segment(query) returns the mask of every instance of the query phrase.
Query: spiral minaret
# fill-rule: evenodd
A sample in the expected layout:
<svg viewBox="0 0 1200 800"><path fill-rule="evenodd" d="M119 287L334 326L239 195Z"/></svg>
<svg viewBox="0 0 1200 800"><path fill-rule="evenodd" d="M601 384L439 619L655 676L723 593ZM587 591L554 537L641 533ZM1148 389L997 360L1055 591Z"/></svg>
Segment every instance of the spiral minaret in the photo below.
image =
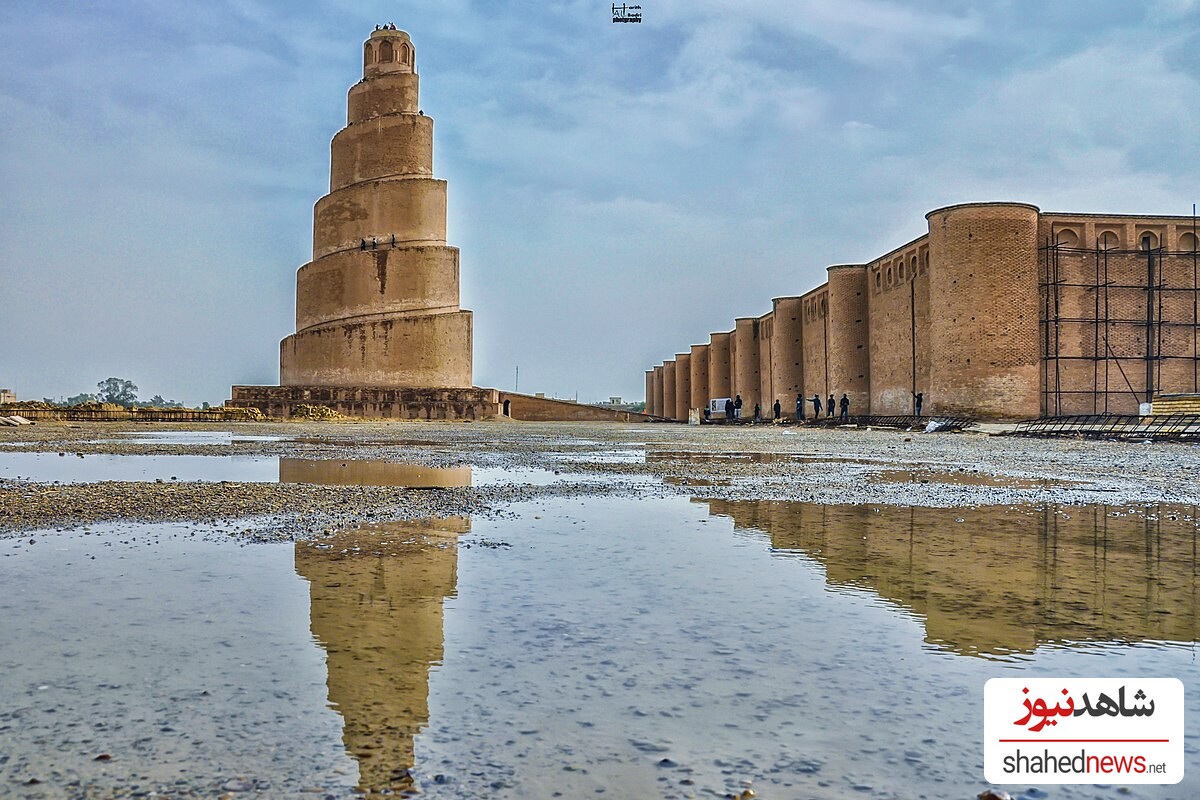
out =
<svg viewBox="0 0 1200 800"><path fill-rule="evenodd" d="M419 109L415 50L407 32L394 29L375 30L363 47L363 79L348 90L348 123L332 140L330 191L314 205L313 259L297 272L296 331L280 344L281 385L400 388L469 387L472 383L472 316L459 308L459 251L446 245L446 182L433 178L433 120Z"/></svg>

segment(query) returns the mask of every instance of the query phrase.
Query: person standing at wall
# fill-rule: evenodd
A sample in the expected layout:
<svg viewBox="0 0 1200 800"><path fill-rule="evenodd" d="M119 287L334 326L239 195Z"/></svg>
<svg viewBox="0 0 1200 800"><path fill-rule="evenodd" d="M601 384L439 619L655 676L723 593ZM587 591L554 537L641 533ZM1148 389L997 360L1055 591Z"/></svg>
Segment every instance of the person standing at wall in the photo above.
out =
<svg viewBox="0 0 1200 800"><path fill-rule="evenodd" d="M812 402L814 406L814 419L819 421L821 413L822 408L822 404L819 396L815 394L813 398L812 397Z"/></svg>
<svg viewBox="0 0 1200 800"><path fill-rule="evenodd" d="M756 403L754 407L754 411L753 422L758 423L761 419L761 403Z"/></svg>
<svg viewBox="0 0 1200 800"><path fill-rule="evenodd" d="M782 412L782 408L780 403L777 398L773 406L773 418L776 423L781 422Z"/></svg>
<svg viewBox="0 0 1200 800"><path fill-rule="evenodd" d="M796 397L796 404L795 419L797 423L801 423L805 420L804 407L805 402L802 395L798 393Z"/></svg>
<svg viewBox="0 0 1200 800"><path fill-rule="evenodd" d="M741 411L743 404L742 398L741 398L739 393L735 398L733 403L734 409L734 419L740 421L741 417Z"/></svg>
<svg viewBox="0 0 1200 800"><path fill-rule="evenodd" d="M835 410L835 399L833 394L830 394L828 398L827 403L826 410L827 418L833 417Z"/></svg>
<svg viewBox="0 0 1200 800"><path fill-rule="evenodd" d="M726 423L731 423L734 419L734 404L732 400L727 398L725 404L725 419Z"/></svg>
<svg viewBox="0 0 1200 800"><path fill-rule="evenodd" d="M922 414L923 396L923 392L913 393L914 403L914 410L915 416L920 417Z"/></svg>
<svg viewBox="0 0 1200 800"><path fill-rule="evenodd" d="M844 393L839 401L840 413L840 421L843 423L847 423L850 415L848 414L850 402L846 393Z"/></svg>

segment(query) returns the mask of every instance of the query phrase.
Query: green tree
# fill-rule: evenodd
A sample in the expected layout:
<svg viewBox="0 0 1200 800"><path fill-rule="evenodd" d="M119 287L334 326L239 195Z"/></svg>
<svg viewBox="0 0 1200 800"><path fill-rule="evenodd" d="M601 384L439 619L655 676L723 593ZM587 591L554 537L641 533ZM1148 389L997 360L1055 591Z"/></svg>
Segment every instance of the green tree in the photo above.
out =
<svg viewBox="0 0 1200 800"><path fill-rule="evenodd" d="M97 397L95 394L85 393L81 393L81 394L69 397L64 401L67 406L74 406L97 401Z"/></svg>
<svg viewBox="0 0 1200 800"><path fill-rule="evenodd" d="M156 395L148 401L149 405L158 408L182 408L183 404L177 401L164 399L161 395Z"/></svg>
<svg viewBox="0 0 1200 800"><path fill-rule="evenodd" d="M98 383L98 401L112 403L128 407L134 405L137 401L137 395L138 387L131 381L114 377L110 377Z"/></svg>

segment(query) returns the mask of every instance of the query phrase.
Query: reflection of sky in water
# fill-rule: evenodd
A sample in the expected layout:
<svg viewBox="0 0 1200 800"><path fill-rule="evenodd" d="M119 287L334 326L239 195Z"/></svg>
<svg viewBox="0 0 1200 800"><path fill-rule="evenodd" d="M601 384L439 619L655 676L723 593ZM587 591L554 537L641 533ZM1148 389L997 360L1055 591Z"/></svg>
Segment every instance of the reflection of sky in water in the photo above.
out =
<svg viewBox="0 0 1200 800"><path fill-rule="evenodd" d="M106 481L201 481L274 482L278 476L277 458L182 455L120 455L67 453L63 456L53 453L23 452L0 452L0 477L45 482L80 483Z"/></svg>
<svg viewBox="0 0 1200 800"><path fill-rule="evenodd" d="M1170 675L1195 688L1196 568L1193 527L1176 522L1071 508L1058 515L1026 510L911 510L606 498L543 501L516 506L517 518L473 521L458 548L451 543L467 522L445 523L444 543L410 552L417 538L402 525L336 538L320 546L117 545L110 536L40 535L38 545L0 541L0 579L28 590L0 597L0 667L0 690L20 717L0 709L0 748L15 755L0 774L50 761L97 777L95 746L116 756L107 769L171 775L184 762L193 775L267 778L282 796L312 785L345 797L352 785L378 789L418 785L428 797L580 797L604 788L609 797L721 796L752 779L760 797L973 797L981 788L982 686L990 676ZM1046 787L1052 798L1122 797L1114 787ZM1179 786L1144 786L1137 798L1180 798ZM1188 694L1188 736L1200 730L1200 697ZM1187 771L1200 769L1198 750L1190 746Z"/></svg>
<svg viewBox="0 0 1200 800"><path fill-rule="evenodd" d="M555 483L588 481L588 475L560 474L544 469L506 469L463 466L443 468L380 461L339 459L317 460L248 456L67 454L28 452L0 452L0 478L45 482L80 483L106 481L206 481L307 483L321 485L361 485L429 488L434 487L479 486L515 484L547 485Z"/></svg>
<svg viewBox="0 0 1200 800"><path fill-rule="evenodd" d="M180 445L226 445L237 442L275 442L284 441L286 437L279 435L257 435L241 434L230 431L175 431L153 430L152 431L122 432L122 436L130 437L135 441L145 444L157 443Z"/></svg>

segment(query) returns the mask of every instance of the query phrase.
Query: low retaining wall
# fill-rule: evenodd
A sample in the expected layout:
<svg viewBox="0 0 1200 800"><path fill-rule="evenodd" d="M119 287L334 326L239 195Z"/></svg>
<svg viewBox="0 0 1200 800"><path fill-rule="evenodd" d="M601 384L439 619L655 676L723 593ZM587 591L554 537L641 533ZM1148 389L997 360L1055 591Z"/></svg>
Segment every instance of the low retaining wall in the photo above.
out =
<svg viewBox="0 0 1200 800"><path fill-rule="evenodd" d="M636 412L618 410L560 400L507 392L499 392L501 414L505 414L513 419L527 421L577 421L618 422L650 421L653 417Z"/></svg>
<svg viewBox="0 0 1200 800"><path fill-rule="evenodd" d="M270 386L232 386L232 396L225 406L257 409L269 417L290 417L294 407L305 404L329 407L347 417L441 420L484 419L497 417L500 409L497 390L474 387L464 388L405 388Z"/></svg>

